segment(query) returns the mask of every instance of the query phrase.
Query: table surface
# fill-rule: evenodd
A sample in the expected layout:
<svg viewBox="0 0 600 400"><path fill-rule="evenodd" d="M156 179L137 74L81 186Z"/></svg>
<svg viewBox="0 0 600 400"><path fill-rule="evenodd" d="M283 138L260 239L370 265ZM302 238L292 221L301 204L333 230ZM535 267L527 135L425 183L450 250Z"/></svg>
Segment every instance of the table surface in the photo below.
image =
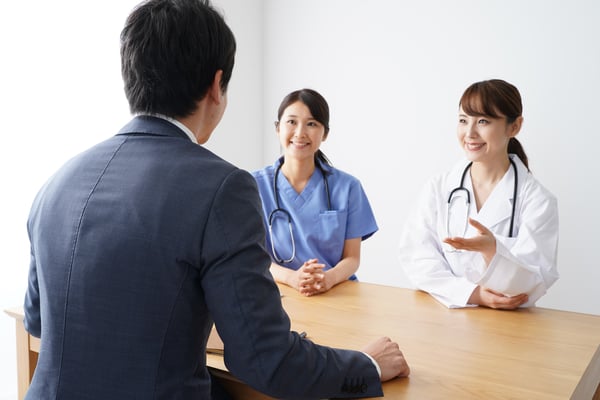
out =
<svg viewBox="0 0 600 400"><path fill-rule="evenodd" d="M600 380L600 316L538 308L503 311L482 308L448 309L422 291L364 283L347 282L322 295L305 298L289 287L281 286L282 302L292 321L292 330L308 332L308 339L323 345L360 350L367 342L381 336L388 336L399 344L411 368L411 376L384 383L384 396L394 399L545 399L592 398ZM222 357L208 354L208 366L226 372Z"/></svg>
<svg viewBox="0 0 600 400"><path fill-rule="evenodd" d="M292 319L292 330L308 332L308 338L319 344L359 350L368 342L380 336L388 336L399 344L411 368L411 377L396 379L383 384L385 397L395 399L533 399L600 399L600 316L539 308L520 309L515 311L501 311L482 308L448 309L422 291L365 283L347 282L320 296L304 297L291 288L280 285L283 306ZM236 381L228 373L221 355L207 354L207 364L222 377ZM30 336L28 340L17 341L18 352L33 355L36 363L40 341ZM23 310L19 307L5 311L17 320L17 340L27 334L22 326ZM25 392L29 379L27 369L19 365L19 381L24 383L20 392Z"/></svg>

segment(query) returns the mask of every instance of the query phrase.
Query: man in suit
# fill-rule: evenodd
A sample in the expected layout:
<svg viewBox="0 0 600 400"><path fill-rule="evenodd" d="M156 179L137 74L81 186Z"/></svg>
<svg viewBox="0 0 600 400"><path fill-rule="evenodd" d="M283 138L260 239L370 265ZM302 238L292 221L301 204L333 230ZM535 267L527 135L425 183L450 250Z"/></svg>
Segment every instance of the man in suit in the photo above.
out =
<svg viewBox="0 0 600 400"><path fill-rule="evenodd" d="M224 114L227 102L226 92L233 68L236 43L233 34L207 0L151 0L138 6L130 15L121 34L122 73L133 119L116 135L69 160L41 189L33 204L28 222L31 250L29 282L25 300L25 329L42 339L39 358L27 399L209 399L212 383L205 364L206 343L213 320L225 344L225 364L242 381L271 396L290 398L357 397L382 395L381 381L409 374L409 368L397 344L383 337L367 345L363 352L329 348L315 344L290 331L290 321L282 308L277 287L269 272L270 259L264 248L264 233L259 196L252 176L202 147Z"/></svg>

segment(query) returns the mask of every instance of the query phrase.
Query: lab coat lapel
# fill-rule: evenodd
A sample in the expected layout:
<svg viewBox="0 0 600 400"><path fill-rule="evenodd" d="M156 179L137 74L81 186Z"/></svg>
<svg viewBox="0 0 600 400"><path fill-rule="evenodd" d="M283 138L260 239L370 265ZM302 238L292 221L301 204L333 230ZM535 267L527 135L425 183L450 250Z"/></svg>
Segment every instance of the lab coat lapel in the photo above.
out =
<svg viewBox="0 0 600 400"><path fill-rule="evenodd" d="M503 177L498 183L478 213L474 218L476 219L490 230L494 230L493 228L504 221L511 218L514 187L514 170L511 166ZM472 191L472 184L469 177L469 182Z"/></svg>

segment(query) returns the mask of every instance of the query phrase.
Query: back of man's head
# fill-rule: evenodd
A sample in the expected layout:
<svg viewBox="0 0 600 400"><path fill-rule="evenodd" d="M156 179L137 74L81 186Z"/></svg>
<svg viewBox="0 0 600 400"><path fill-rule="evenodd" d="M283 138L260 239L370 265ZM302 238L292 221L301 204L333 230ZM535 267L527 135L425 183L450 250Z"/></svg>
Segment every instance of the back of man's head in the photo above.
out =
<svg viewBox="0 0 600 400"><path fill-rule="evenodd" d="M233 69L236 46L234 35L225 22L221 14L214 9L209 0L148 0L138 5L129 16L121 33L121 66L125 92L130 106L131 113L162 114L172 118L188 116L193 112L198 101L202 99L213 81L218 70L223 70L221 89L226 91Z"/></svg>

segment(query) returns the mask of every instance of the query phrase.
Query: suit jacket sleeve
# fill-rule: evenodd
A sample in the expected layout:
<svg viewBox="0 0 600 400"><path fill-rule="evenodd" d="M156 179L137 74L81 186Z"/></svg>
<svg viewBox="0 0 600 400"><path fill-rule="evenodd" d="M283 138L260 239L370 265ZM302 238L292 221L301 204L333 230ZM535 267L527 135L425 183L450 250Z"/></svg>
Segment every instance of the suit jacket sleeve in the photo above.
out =
<svg viewBox="0 0 600 400"><path fill-rule="evenodd" d="M25 297L24 308L24 315L25 313L24 323L25 329L32 335L39 338L41 337L41 325L40 302L39 288L37 276L37 270L35 258L32 251L31 257L28 281L28 285Z"/></svg>
<svg viewBox="0 0 600 400"><path fill-rule="evenodd" d="M41 332L42 328L41 323L40 292L37 271L37 265L33 243L33 239L31 235L32 224L34 223L33 210L37 209L36 203L37 204L45 187L45 185L37 195L33 203L31 212L28 220L27 227L29 237L31 245L30 256L30 263L28 275L28 282L24 302L24 327L28 333L38 338L41 338Z"/></svg>
<svg viewBox="0 0 600 400"><path fill-rule="evenodd" d="M369 397L382 395L380 379L375 367L366 355L361 352L329 348L315 344L290 331L290 321L282 307L279 291L269 271L270 259L264 248L265 235L260 200L254 179L246 171L236 170L226 178L217 192L208 219L202 247L202 282L207 304L215 322L216 327L225 345L225 362L229 370L237 377L256 389L271 396L298 399L333 397Z"/></svg>

